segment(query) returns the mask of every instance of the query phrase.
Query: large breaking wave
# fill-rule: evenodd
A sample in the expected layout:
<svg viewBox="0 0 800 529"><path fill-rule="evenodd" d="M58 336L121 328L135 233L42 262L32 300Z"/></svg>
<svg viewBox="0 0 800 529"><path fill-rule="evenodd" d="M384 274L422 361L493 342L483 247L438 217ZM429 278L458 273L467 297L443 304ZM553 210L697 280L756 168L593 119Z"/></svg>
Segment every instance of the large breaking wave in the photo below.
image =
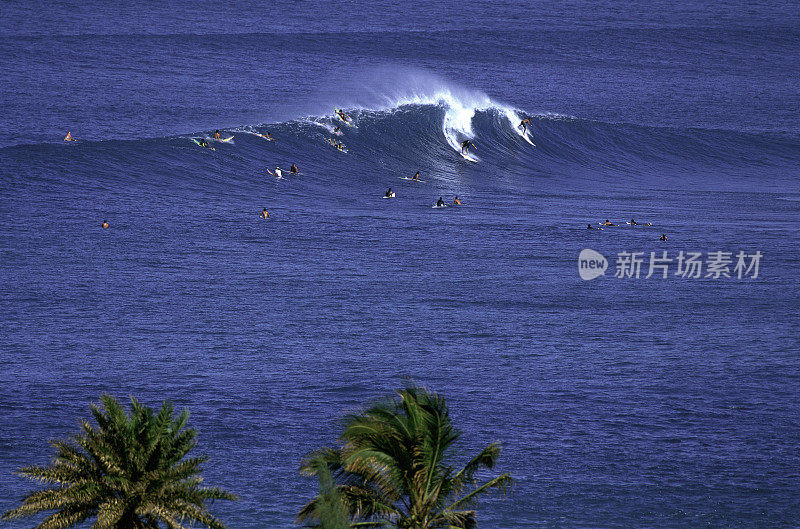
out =
<svg viewBox="0 0 800 529"><path fill-rule="evenodd" d="M634 177L639 184L658 186L676 180L679 186L702 184L709 181L729 182L731 178L763 178L765 186L780 185L800 160L800 142L795 137L701 129L674 129L602 122L543 112L530 112L496 101L482 93L454 87L427 75L392 87L366 91L360 101L347 101L346 111L354 120L349 127L330 114L305 116L288 122L242 126L222 132L235 138L230 144L214 144L214 152L197 146L190 138L210 137L210 131L164 138L19 146L0 149L5 158L23 163L36 151L57 156L65 164L78 163L82 171L91 168L101 174L113 169L117 178L126 174L147 177L169 171L169 178L196 178L211 171L223 179L263 179L266 169L297 163L311 179L318 178L327 183L379 178L389 174L407 175L418 170L444 180L457 180L467 174L480 174L486 179L512 175L518 184L536 176L559 181L561 185L589 181L598 183L626 181ZM461 140L469 138L476 144L479 163L471 164L459 156ZM523 117L530 117L532 146L522 135L519 124ZM268 142L254 133L270 132L278 141ZM345 151L335 149L330 140L343 143ZM13 180L13 174L7 171L3 178ZM332 134L338 125L342 135Z"/></svg>

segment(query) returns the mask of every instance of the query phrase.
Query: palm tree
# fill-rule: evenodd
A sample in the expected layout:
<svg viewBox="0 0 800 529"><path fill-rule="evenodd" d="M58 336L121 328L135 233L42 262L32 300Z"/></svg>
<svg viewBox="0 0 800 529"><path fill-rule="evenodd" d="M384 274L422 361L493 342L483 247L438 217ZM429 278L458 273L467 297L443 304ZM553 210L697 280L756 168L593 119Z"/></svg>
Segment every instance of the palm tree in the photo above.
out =
<svg viewBox="0 0 800 529"><path fill-rule="evenodd" d="M352 521L351 526L394 527L400 529L433 529L437 528L470 529L476 527L476 514L470 507L478 496L493 489L506 489L513 480L507 472L478 486L476 474L480 469L492 469L501 453L499 443L489 444L458 471L448 463L460 434L453 425L445 402L441 397L422 388L411 386L398 392L400 399L386 400L346 419L341 448L319 450L304 461L300 470L305 475L319 475L319 459L326 462L337 483L338 494ZM322 520L321 509L326 497L320 495L305 506L298 515L299 522L318 522Z"/></svg>
<svg viewBox="0 0 800 529"><path fill-rule="evenodd" d="M17 471L20 475L52 485L46 489L33 492L24 498L21 506L2 515L4 520L28 517L41 512L54 511L35 529L64 529L96 517L95 529L184 529L184 522L195 523L214 529L225 529L224 525L207 511L206 503L215 500L235 500L235 496L218 488L201 487L201 465L206 461L205 457L184 458L197 442L196 430L186 428L189 413L185 410L175 417L171 403L165 402L156 416L152 410L131 398L132 408L130 416L114 398L106 395L101 398L103 409L93 403L90 408L98 428L83 420L80 434L68 440L51 442L57 453L50 466L28 466Z"/></svg>

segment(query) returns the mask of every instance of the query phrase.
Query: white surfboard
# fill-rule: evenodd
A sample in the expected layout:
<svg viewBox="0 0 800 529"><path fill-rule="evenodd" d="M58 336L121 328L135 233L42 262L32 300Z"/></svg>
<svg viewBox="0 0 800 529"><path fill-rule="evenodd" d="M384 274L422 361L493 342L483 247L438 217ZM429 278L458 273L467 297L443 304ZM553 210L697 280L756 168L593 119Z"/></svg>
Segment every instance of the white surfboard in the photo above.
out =
<svg viewBox="0 0 800 529"><path fill-rule="evenodd" d="M527 132L525 132L521 134L522 138L526 141L531 145L535 147L536 147L535 142L534 144Z"/></svg>

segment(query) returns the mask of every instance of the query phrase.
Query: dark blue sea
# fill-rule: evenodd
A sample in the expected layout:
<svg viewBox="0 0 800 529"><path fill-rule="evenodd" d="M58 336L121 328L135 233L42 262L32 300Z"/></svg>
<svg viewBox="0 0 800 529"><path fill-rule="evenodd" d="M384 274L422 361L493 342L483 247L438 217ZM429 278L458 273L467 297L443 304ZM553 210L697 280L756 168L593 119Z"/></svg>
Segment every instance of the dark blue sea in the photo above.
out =
<svg viewBox="0 0 800 529"><path fill-rule="evenodd" d="M130 3L11 1L0 6L0 512L14 507L35 485L13 474L21 465L47 462L53 453L46 441L71 435L103 392L157 406L164 398L190 410L207 462L205 481L238 493L242 500L211 508L232 529L292 527L297 510L316 493L316 481L298 476L298 465L307 452L335 443L343 415L412 381L445 395L464 437L458 461L495 439L504 446L498 469L516 477L514 493L477 504L480 528L797 528L800 524L800 62L800 9L793 1L639 2L534 1L440 2L335 1ZM294 163L302 174L277 178L266 171ZM474 163L458 154L464 139L474 141ZM587 249L601 254L590 267L578 258ZM530 117L530 145L516 126ZM350 126L333 117L334 108L345 109ZM32 521L7 524L12 529L34 526ZM423 182L406 181L418 170ZM381 199L390 186L397 197Z"/></svg>

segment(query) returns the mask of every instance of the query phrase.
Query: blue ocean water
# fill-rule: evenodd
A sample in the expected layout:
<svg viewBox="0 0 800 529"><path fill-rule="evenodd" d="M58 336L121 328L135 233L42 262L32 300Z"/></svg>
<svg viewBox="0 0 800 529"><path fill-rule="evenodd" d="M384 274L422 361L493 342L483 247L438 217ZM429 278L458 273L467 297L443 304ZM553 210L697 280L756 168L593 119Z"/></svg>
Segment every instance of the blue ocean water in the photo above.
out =
<svg viewBox="0 0 800 529"><path fill-rule="evenodd" d="M796 527L800 510L798 309L800 305L796 235L800 226L800 12L792 2L636 3L533 2L439 3L405 2L176 3L138 6L11 1L0 6L0 231L0 511L13 507L33 485L11 473L21 465L49 460L47 440L71 434L102 392L157 404L166 397L189 409L209 460L205 479L240 494L241 501L212 508L232 528L288 527L316 484L297 475L301 457L334 441L342 415L412 380L443 393L464 433L464 457L489 441L502 441L501 469L518 479L512 495L478 504L480 527L716 527ZM645 277L650 253L732 252L731 278ZM611 262L605 276L586 282L578 275L578 254L589 247ZM613 277L621 252L643 252L645 267L639 279ZM735 278L735 254L762 252L758 277ZM332 148L333 107L343 107L355 120L339 137L347 152ZM216 128L234 140L203 150L190 139L210 136ZM294 163L303 174L275 180L265 170ZM472 137L477 164L459 157L457 143ZM523 141L515 125L531 116L534 147ZM464 205L433 209L440 195L450 204L457 194ZM621 226L587 231L606 218ZM403 181L419 170L424 182ZM631 217L652 227L624 225ZM68 129L79 142L61 142ZM389 186L398 198L380 199ZM265 206L273 219L257 218Z"/></svg>

